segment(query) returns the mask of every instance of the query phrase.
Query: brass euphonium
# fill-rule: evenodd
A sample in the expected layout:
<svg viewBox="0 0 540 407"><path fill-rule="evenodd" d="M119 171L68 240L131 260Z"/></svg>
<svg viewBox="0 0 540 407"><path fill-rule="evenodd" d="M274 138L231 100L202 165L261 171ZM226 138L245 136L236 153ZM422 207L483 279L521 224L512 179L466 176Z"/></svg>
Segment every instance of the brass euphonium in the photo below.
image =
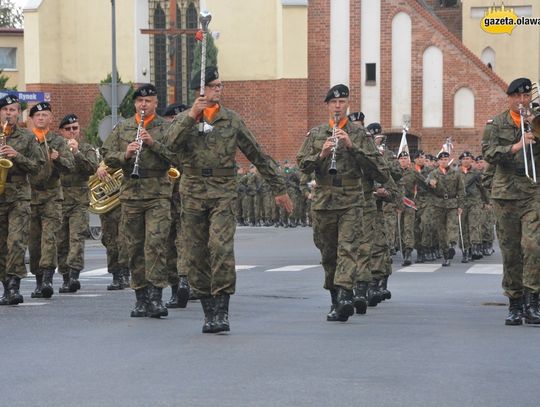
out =
<svg viewBox="0 0 540 407"><path fill-rule="evenodd" d="M13 167L13 162L6 158L0 156L0 195L4 193L9 169ZM8 121L6 120L2 126L2 132L0 135L0 147L6 146L6 138L8 134Z"/></svg>
<svg viewBox="0 0 540 407"><path fill-rule="evenodd" d="M98 176L94 174L90 177L88 182L89 188L89 211L96 214L101 214L109 212L120 204L119 198L123 175L122 169L115 170L105 167L110 176L105 181L101 181Z"/></svg>

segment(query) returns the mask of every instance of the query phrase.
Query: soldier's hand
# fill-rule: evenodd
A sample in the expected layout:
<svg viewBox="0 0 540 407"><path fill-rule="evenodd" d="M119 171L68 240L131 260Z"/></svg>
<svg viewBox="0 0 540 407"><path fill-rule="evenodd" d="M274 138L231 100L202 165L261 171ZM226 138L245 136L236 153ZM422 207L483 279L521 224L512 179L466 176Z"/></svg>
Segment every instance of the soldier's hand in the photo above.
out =
<svg viewBox="0 0 540 407"><path fill-rule="evenodd" d="M70 150L73 154L75 154L79 151L78 148L78 144L77 140L73 139L69 139L67 142L67 144Z"/></svg>
<svg viewBox="0 0 540 407"><path fill-rule="evenodd" d="M106 168L107 167L99 166L96 172L96 175L100 181L104 181L108 179L109 178L109 174Z"/></svg>
<svg viewBox="0 0 540 407"><path fill-rule="evenodd" d="M54 161L55 160L59 157L59 152L57 150L53 149L51 149L51 152L50 150L49 155L50 159Z"/></svg>
<svg viewBox="0 0 540 407"><path fill-rule="evenodd" d="M134 141L129 144L128 145L126 149L125 158L128 159L132 158L135 154L138 149L139 151L140 146L138 142L136 141Z"/></svg>
<svg viewBox="0 0 540 407"><path fill-rule="evenodd" d="M142 129L140 133L140 137L143 143L149 146L152 146L153 144L153 139L146 129Z"/></svg>
<svg viewBox="0 0 540 407"><path fill-rule="evenodd" d="M432 178L429 182L429 185L433 188L435 188L437 184L437 180L433 179Z"/></svg>
<svg viewBox="0 0 540 407"><path fill-rule="evenodd" d="M291 213L293 209L293 204L288 194L286 192L285 194L276 196L275 199L276 205L282 207L287 213Z"/></svg>
<svg viewBox="0 0 540 407"><path fill-rule="evenodd" d="M461 216L463 212L463 209L461 208L457 208L457 212L458 216Z"/></svg>
<svg viewBox="0 0 540 407"><path fill-rule="evenodd" d="M328 138L323 145L321 151L319 155L321 159L323 159L327 157L332 154L332 149L334 146L334 142L332 138Z"/></svg>
<svg viewBox="0 0 540 407"><path fill-rule="evenodd" d="M196 120L197 120L202 113L205 108L208 107L208 102L205 97L198 97L193 104L188 114L191 117Z"/></svg>
<svg viewBox="0 0 540 407"><path fill-rule="evenodd" d="M387 198L389 195L388 191L384 188L380 187L382 188L377 188L375 192L374 190L374 195L381 198Z"/></svg>
<svg viewBox="0 0 540 407"><path fill-rule="evenodd" d="M17 155L18 154L16 150L12 147L8 145L3 145L5 146L0 147L0 155L1 155L8 158L15 158Z"/></svg>
<svg viewBox="0 0 540 407"><path fill-rule="evenodd" d="M335 130L335 134L338 139L338 143L343 145L347 148L348 148L352 147L352 143L347 133L342 129L337 129Z"/></svg>

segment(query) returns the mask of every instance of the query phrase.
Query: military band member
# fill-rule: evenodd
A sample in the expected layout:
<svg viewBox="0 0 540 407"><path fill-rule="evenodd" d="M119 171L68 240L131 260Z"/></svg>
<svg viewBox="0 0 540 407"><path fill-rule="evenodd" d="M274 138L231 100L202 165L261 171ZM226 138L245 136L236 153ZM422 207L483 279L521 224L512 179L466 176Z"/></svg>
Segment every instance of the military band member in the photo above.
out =
<svg viewBox="0 0 540 407"><path fill-rule="evenodd" d="M416 206L414 202L416 198L417 184L417 178L416 173L411 167L412 165L408 151L403 151L398 154L398 159L401 169L401 175L398 184L406 200L406 204L399 206L398 220L401 231L401 236L399 237L402 241L401 245L403 252L402 254L403 258L402 266L408 266L412 264L412 252L415 246L415 228Z"/></svg>
<svg viewBox="0 0 540 407"><path fill-rule="evenodd" d="M166 130L169 124L156 113L158 103L156 87L151 84L144 84L134 92L133 97L136 114L117 125L106 140L102 148L102 152L106 166L117 169L122 168L124 175L120 196L122 212L122 223L124 227L131 279L131 285L136 295L136 303L131 313L132 318L148 316L156 318L169 315L167 309L162 302L162 290L169 285L167 273L167 254L166 243L170 229L172 184L167 173L176 158L164 145ZM140 142L136 140L139 135Z"/></svg>
<svg viewBox="0 0 540 407"><path fill-rule="evenodd" d="M168 144L173 151L181 153L183 173L180 184L180 192L182 196L182 241L183 247L182 268L187 271L190 284L195 294L199 295L205 316L202 330L204 334L230 331L228 315L230 295L234 294L236 285L234 250L234 238L236 223L233 209L237 198L236 181L236 154L238 149L255 165L262 176L270 185L278 205L284 205L288 212L292 212L292 203L285 191L284 180L277 174L277 164L264 152L242 120L236 113L226 108L220 103L223 87L217 67L209 67L203 72L205 87L202 97L200 87L201 72L195 75L190 84L197 96L192 107L174 120L168 132ZM205 123L200 132L199 125Z"/></svg>
<svg viewBox="0 0 540 407"><path fill-rule="evenodd" d="M459 221L457 217L461 215L464 202L464 188L463 179L460 173L449 169L449 153L443 151L438 154L438 167L429 174L427 181L434 193L433 202L433 214L435 221L435 227L437 231L439 244L443 254L443 261L442 266L449 266L455 254L455 249L456 239L451 232Z"/></svg>
<svg viewBox="0 0 540 407"><path fill-rule="evenodd" d="M327 321L346 321L354 313L353 298L353 290L355 283L360 237L362 233L362 214L363 196L361 182L362 170L372 170L383 182L387 180L382 174L378 174L377 160L380 155L372 142L370 144L362 127L350 123L346 114L349 104L349 90L347 86L340 84L330 88L324 100L330 121L311 129L297 155L299 170L306 174L314 173L316 182L312 205L314 242L321 253L325 277L324 288L330 291L332 303L331 309L327 316ZM358 289L364 290L371 278L369 273L363 280L363 286ZM337 172L334 176L329 171L335 163ZM332 160L334 146L336 161ZM340 120L335 123L335 116ZM336 145L334 138L338 140Z"/></svg>
<svg viewBox="0 0 540 407"><path fill-rule="evenodd" d="M67 174L75 169L74 158L64 138L50 131L53 117L50 103L42 102L33 106L29 113L34 125L33 132L46 159L46 162L39 173L30 177L31 191L31 216L29 240L30 272L36 276L36 288L32 294L32 298L50 298L53 294L53 277L57 263L57 234L61 224L63 193L60 180L61 174Z"/></svg>
<svg viewBox="0 0 540 407"><path fill-rule="evenodd" d="M505 325L521 325L523 320L529 324L540 324L539 298L540 286L540 240L537 235L540 228L540 187L527 176L533 173L532 163L539 169L540 159L540 143L536 142L534 134L528 130L527 124L521 122L520 107L524 109L524 119L530 123L535 113L526 111L531 103L532 84L528 78L519 78L511 82L507 90L508 109L495 117L487 124L482 143L482 150L485 160L494 167L491 194L495 214L497 221L497 232L503 259L503 277L502 286L505 294L509 299L509 313L505 321ZM526 152L528 166L524 165ZM521 130L522 124L525 129L525 134ZM533 151L531 156L530 147L531 142Z"/></svg>
<svg viewBox="0 0 540 407"><path fill-rule="evenodd" d="M72 113L65 116L59 124L59 131L66 141L69 148L74 157L75 168L71 173L61 173L61 183L64 196L62 203L62 219L61 226L58 232L58 269L63 278L63 284L59 290L60 293L74 292L80 289L79 275L84 266L84 247L88 224L88 214L89 196L88 179L97 169L99 162L96 152L92 146L84 141L81 135L78 117Z"/></svg>
<svg viewBox="0 0 540 407"><path fill-rule="evenodd" d="M18 126L18 121L21 111L18 96L9 94L0 99L0 139L4 140L0 144L0 157L5 165L9 167L7 160L13 165L9 168L5 168L0 171L7 171L6 181L0 190L0 276L4 289L3 295L0 299L0 305L14 305L23 302L23 298L19 291L21 279L25 277L27 273L24 260L27 244L30 216L30 186L28 180L28 175L36 174L45 162L44 157L32 134Z"/></svg>

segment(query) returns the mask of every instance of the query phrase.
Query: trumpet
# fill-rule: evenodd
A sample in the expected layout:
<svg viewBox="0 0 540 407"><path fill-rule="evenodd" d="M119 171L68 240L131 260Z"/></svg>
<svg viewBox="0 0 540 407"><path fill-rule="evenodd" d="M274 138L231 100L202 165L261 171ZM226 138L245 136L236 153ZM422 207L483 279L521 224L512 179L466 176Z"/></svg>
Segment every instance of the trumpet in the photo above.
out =
<svg viewBox="0 0 540 407"><path fill-rule="evenodd" d="M332 141L334 142L334 146L332 148L332 153L330 167L328 171L329 175L333 175L337 174L337 170L336 153L338 146L339 139L337 138L336 131L337 131L340 118L340 114L335 112L334 117L334 125L332 131Z"/></svg>
<svg viewBox="0 0 540 407"><path fill-rule="evenodd" d="M527 112L528 113L522 104L519 105L520 123L522 138L522 145L523 155L525 170L525 175L531 180L535 183L537 182L535 161L534 159L533 144L529 142L529 149L527 149L527 145L525 138L525 132L532 132L531 123L527 122L526 121ZM531 163L532 171L532 178L529 172L529 167L528 163L530 159ZM536 117L533 121L537 126L539 122Z"/></svg>
<svg viewBox="0 0 540 407"><path fill-rule="evenodd" d="M144 127L144 120L145 112L141 111L140 119L135 140L139 145L139 147L136 152L134 166L133 170L131 174L131 179L138 179L140 178L139 171L140 151L141 153L143 143L141 138L141 134L142 130Z"/></svg>

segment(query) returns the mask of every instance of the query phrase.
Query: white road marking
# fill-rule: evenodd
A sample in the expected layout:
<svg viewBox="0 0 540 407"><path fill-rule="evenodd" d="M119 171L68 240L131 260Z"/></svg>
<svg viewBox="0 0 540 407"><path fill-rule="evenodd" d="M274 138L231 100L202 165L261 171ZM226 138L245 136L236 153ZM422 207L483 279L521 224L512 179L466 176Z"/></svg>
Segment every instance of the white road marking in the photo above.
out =
<svg viewBox="0 0 540 407"><path fill-rule="evenodd" d="M252 265L236 265L235 267L236 271L249 270L254 268L258 266Z"/></svg>
<svg viewBox="0 0 540 407"><path fill-rule="evenodd" d="M286 266L278 268L271 269L265 270L268 272L292 271L299 271L306 270L306 269L318 267L318 265L289 265L291 266Z"/></svg>
<svg viewBox="0 0 540 407"><path fill-rule="evenodd" d="M80 277L84 277L82 278L88 277L101 276L109 274L107 268L98 268L100 269L96 269L87 271L81 273Z"/></svg>
<svg viewBox="0 0 540 407"><path fill-rule="evenodd" d="M46 302L23 302L25 303L18 304L17 307L24 306L38 306L47 305L50 303Z"/></svg>
<svg viewBox="0 0 540 407"><path fill-rule="evenodd" d="M502 275L503 271L503 265L501 264L475 264L466 271L466 274L485 274L498 275Z"/></svg>
<svg viewBox="0 0 540 407"><path fill-rule="evenodd" d="M400 268L396 270L396 272L400 272L421 273L429 273L434 272L443 266L440 264L413 264L413 265Z"/></svg>

